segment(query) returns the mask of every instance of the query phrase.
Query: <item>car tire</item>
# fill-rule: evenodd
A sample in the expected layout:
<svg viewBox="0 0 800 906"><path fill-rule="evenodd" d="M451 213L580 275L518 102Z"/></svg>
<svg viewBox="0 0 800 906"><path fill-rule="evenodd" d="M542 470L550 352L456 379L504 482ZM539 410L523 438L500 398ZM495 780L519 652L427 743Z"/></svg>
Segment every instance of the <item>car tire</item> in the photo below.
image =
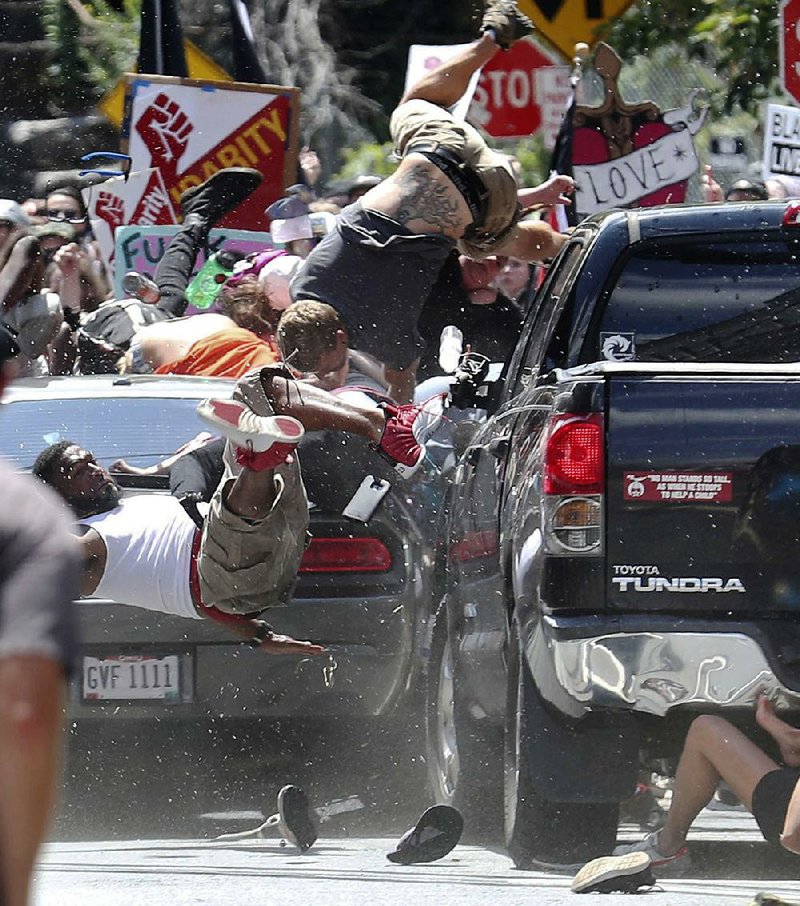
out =
<svg viewBox="0 0 800 906"><path fill-rule="evenodd" d="M615 843L618 819L618 803L551 802L535 789L530 772L530 736L543 730L529 725L527 704L537 692L520 646L516 623L512 620L509 656L507 708L504 754L505 843L509 854L517 869L548 868L570 868L611 852ZM592 758L591 751L582 751L581 757Z"/></svg>
<svg viewBox="0 0 800 906"><path fill-rule="evenodd" d="M436 803L451 805L461 812L465 821L465 836L476 842L500 842L502 838L503 815L502 758L502 734L498 728L472 718L459 691L458 672L449 631L446 606L443 601L434 619L426 701L426 742L429 785Z"/></svg>

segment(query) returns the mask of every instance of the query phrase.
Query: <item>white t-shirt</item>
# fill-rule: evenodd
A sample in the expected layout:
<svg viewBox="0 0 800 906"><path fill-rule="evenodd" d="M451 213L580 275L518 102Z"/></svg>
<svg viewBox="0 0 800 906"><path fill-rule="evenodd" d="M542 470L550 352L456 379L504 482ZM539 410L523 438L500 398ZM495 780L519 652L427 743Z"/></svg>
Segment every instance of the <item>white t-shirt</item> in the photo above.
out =
<svg viewBox="0 0 800 906"><path fill-rule="evenodd" d="M183 617L201 619L192 602L189 581L192 544L197 527L177 500L169 495L139 494L123 498L119 505L111 511L82 519L80 523L94 529L106 543L107 557L104 573L92 596L109 599L121 603Z"/></svg>

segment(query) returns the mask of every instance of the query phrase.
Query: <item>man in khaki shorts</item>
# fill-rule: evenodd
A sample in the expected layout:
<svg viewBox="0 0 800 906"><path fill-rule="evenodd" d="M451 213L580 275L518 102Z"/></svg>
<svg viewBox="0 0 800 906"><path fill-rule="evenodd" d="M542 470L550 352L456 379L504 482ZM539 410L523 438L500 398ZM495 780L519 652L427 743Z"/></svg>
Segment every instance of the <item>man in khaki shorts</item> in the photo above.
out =
<svg viewBox="0 0 800 906"><path fill-rule="evenodd" d="M508 158L491 150L476 129L455 119L448 110L464 95L472 75L499 52L533 31L532 23L519 12L513 0L491 0L484 15L481 38L447 62L426 74L404 97L391 120L392 137L401 160L396 172L343 211L335 227L315 249L291 284L294 302L315 301L329 304L345 323L350 345L382 362L390 396L398 402L410 401L422 343L416 326L419 313L449 252L456 246L468 257L511 256L528 261L549 260L561 247L565 238L544 222L521 220L529 206L565 202L574 185L570 177L556 176L536 188L518 189ZM302 345L302 339L278 326L278 341L286 361L299 370L323 375L334 370L343 351L338 347L321 356Z"/></svg>
<svg viewBox="0 0 800 906"><path fill-rule="evenodd" d="M77 540L83 560L80 595L103 597L121 603L184 617L214 619L267 653L321 654L322 647L274 633L259 615L268 608L289 604L308 535L308 503L295 448L306 430L338 430L365 437L376 451L396 464L416 467L422 450L406 417L414 407L401 407L390 415L375 407L359 408L345 403L323 390L295 381L280 364L252 371L238 381L231 399L207 399L198 408L199 417L226 439L224 471L201 531L176 497L153 494L123 495L121 489L89 451L66 439L45 449L35 461L32 473L54 489L72 509L83 533Z"/></svg>

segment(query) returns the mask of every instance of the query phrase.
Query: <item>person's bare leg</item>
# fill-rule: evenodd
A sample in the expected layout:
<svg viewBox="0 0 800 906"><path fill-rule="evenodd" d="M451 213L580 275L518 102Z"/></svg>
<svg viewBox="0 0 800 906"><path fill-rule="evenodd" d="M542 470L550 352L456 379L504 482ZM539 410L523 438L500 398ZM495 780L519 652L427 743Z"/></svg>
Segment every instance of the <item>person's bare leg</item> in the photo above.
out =
<svg viewBox="0 0 800 906"><path fill-rule="evenodd" d="M659 837L659 849L664 856L675 854L684 844L689 828L699 813L711 800L720 778L728 783L745 806L751 808L753 790L763 775L779 767L772 759L729 722L716 716L704 715L697 718L690 727L677 769L671 805Z"/></svg>
<svg viewBox="0 0 800 906"><path fill-rule="evenodd" d="M292 380L264 371L261 376L265 393L276 413L290 415L298 419L308 431L329 429L358 435L377 443L382 437L386 419L380 409L361 407L344 402L328 392L308 384Z"/></svg>
<svg viewBox="0 0 800 906"><path fill-rule="evenodd" d="M427 73L416 82L402 98L401 103L414 99L422 99L443 107L448 108L455 104L464 94L474 73L492 59L501 49L490 35L483 35L480 39L446 62Z"/></svg>
<svg viewBox="0 0 800 906"><path fill-rule="evenodd" d="M245 519L256 521L263 519L270 513L277 495L273 469L255 471L245 467L234 480L230 482L222 494L226 508L235 514Z"/></svg>
<svg viewBox="0 0 800 906"><path fill-rule="evenodd" d="M6 906L27 906L31 872L42 840L49 824L55 797L55 782L60 758L64 681L63 667L54 660L39 656L15 656L0 660L0 879L2 886L0 901Z"/></svg>

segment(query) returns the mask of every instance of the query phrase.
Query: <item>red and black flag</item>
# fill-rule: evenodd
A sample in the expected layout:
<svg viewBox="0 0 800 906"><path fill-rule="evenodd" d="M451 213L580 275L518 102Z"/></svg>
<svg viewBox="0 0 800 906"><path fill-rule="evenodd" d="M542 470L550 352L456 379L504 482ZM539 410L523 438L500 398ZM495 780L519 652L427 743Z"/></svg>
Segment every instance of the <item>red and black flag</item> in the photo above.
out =
<svg viewBox="0 0 800 906"><path fill-rule="evenodd" d="M572 92L559 130L550 160L550 173L569 176L573 176L573 149L574 127L573 119L576 103L576 85L573 84ZM555 205L552 209L550 219L551 225L556 229L562 232L578 223L578 219L575 209L575 200L573 196L573 205Z"/></svg>
<svg viewBox="0 0 800 906"><path fill-rule="evenodd" d="M155 74L188 78L188 70L185 57L182 29L177 8L177 0L142 0L139 56L137 63L137 72L144 74Z"/></svg>
<svg viewBox="0 0 800 906"><path fill-rule="evenodd" d="M268 81L257 54L248 8L243 0L228 0L232 27L232 54L233 68L232 75L236 81L264 84Z"/></svg>

